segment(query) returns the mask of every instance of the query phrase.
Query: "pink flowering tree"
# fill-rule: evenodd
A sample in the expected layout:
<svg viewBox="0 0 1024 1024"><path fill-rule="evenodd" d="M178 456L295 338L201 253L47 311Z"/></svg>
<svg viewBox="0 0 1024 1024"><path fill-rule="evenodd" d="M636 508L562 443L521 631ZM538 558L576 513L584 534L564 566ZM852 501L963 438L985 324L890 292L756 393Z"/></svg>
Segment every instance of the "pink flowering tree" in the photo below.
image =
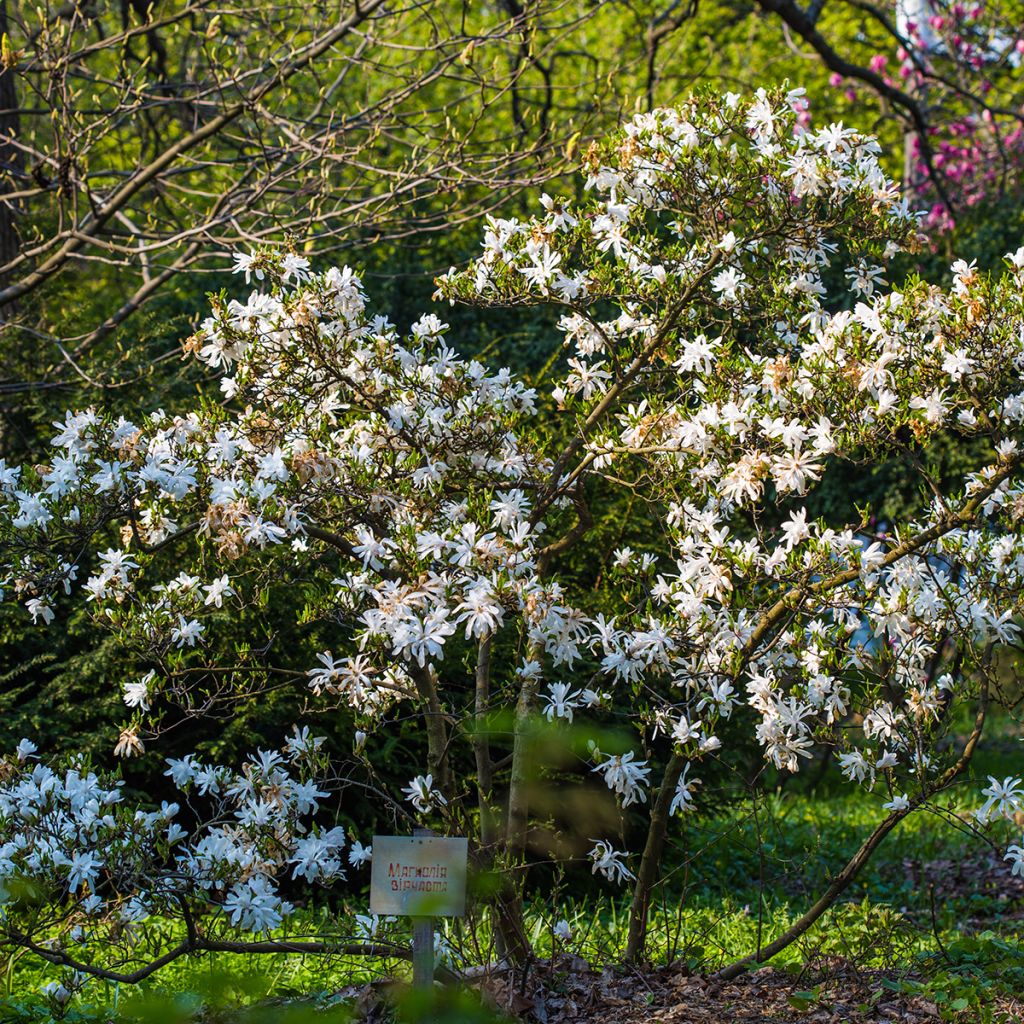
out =
<svg viewBox="0 0 1024 1024"><path fill-rule="evenodd" d="M642 957L651 896L661 876L666 836L701 799L701 764L730 756L729 736L748 735L767 763L797 773L818 750L835 749L845 777L877 794L879 823L802 920L759 953L766 960L812 925L843 892L889 830L945 791L970 762L993 698L993 652L1016 641L1024 568L1020 437L1024 415L1023 251L995 278L957 263L949 289L885 282L882 262L919 242L918 219L880 168L875 140L840 126L806 131L800 92L699 98L637 117L585 158L586 199L573 204L544 195L532 221L490 220L479 260L437 282L439 298L495 306L550 304L561 309L558 379L538 390L457 352L434 313L402 332L368 310L360 281L347 269L314 274L304 258L261 250L236 261L253 289L245 300L220 299L186 348L223 374L220 397L179 416L158 411L135 422L85 409L59 423L48 463L0 469L4 591L46 629L70 594L139 658L139 674L123 687L133 714L116 743L122 757L143 753L155 696L179 695L177 679L226 672L208 635L229 610L261 605L276 580L300 579L312 594L301 616L331 626L332 647L308 650L310 701L347 705L356 720L352 758L373 770L377 737L410 717L422 724L422 766L399 793L359 780L300 723L279 751L259 751L239 770L184 757L167 768L186 805L127 809L114 780L84 764L46 765L29 740L6 761L0 794L0 867L8 938L71 970L134 979L189 951L214 948L289 949L287 884L329 885L373 854L333 822L327 801L374 800L400 824L471 836L474 868L501 879L489 901L501 952L515 961L530 956L521 900L529 857L580 859L613 884L632 883L628 957ZM608 753L592 742L586 764L621 806L646 809L646 835L632 848L595 814L587 848L537 844L547 812L537 797L538 721L565 737L610 711L631 729L631 748ZM854 494L846 523L817 522L807 511L815 487L834 466L897 454L919 473L923 496L917 515L873 539ZM573 552L590 551L595 507L617 492L632 494L650 550L615 552L615 571L579 593L565 570ZM977 453L971 473L955 487L941 486L928 471L928 441L950 431ZM978 824L1021 810L1024 789L992 779ZM185 938L165 949L141 923L152 914L182 919ZM383 954L394 947L333 937L315 947ZM969 705L976 726L965 744L953 737L954 710Z"/></svg>
<svg viewBox="0 0 1024 1024"><path fill-rule="evenodd" d="M854 10L819 0L803 5L793 0L762 0L760 7L778 17L817 54L830 74L829 83L853 105L871 93L878 97L884 114L895 119L905 131L904 183L926 209L926 224L932 232L947 231L981 204L1015 194L1019 188L1024 142L1024 97L1021 87L1021 62L1024 57L1024 10L1019 3L949 0L893 0L887 3L857 3Z"/></svg>

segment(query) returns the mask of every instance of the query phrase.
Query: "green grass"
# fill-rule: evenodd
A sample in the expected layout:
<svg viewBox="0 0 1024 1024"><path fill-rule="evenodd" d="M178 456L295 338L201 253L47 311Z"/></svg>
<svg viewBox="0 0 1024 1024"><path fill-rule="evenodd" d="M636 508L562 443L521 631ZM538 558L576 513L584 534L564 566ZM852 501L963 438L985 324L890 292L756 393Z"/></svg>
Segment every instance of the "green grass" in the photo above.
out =
<svg viewBox="0 0 1024 1024"><path fill-rule="evenodd" d="M889 972L888 986L929 997L950 1020L969 1013L971 1020L985 1021L987 1001L995 994L1024 989L1024 905L981 883L981 876L1014 832L996 835L996 854L960 822L979 804L977 779L1024 772L1024 743L1004 728L979 751L969 780L942 798L941 813L919 812L893 831L843 901L773 963L797 971L810 960L840 958ZM653 962L685 960L696 970L711 970L768 943L799 917L880 819L886 795L831 785L809 792L783 790L761 799L756 814L742 806L710 819L674 820L667 861L672 874L653 909L648 948ZM342 1012L339 995L346 987L408 974L407 965L335 957L206 954L176 961L134 990L97 980L68 1006L67 1021L188 1017L203 1008L204 1021L234 1020L240 1006L271 1007L283 1021L290 1001L318 1011L317 1021ZM565 882L554 886L547 902L536 897L528 909L528 925L538 956L569 950L594 963L615 963L624 949L627 909L621 893L571 899ZM0 1021L45 1021L50 1011L39 992L54 970L26 953L0 963ZM486 914L444 925L458 962L475 963L494 955ZM294 932L316 933L324 929L326 912L306 909L290 923ZM552 929L558 919L568 920L574 936L567 944L556 941ZM332 931L354 930L354 921L332 920ZM399 921L392 938L407 942L407 925ZM471 1020L470 1010L462 1005L454 1019Z"/></svg>

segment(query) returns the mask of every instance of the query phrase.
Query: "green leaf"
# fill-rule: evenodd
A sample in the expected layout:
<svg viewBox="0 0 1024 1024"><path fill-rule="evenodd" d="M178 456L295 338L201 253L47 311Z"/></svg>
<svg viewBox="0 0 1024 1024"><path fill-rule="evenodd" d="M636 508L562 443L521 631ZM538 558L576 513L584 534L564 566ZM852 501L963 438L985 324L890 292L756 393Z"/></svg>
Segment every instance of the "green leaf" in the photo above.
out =
<svg viewBox="0 0 1024 1024"><path fill-rule="evenodd" d="M802 1012L806 1012L811 1006L819 1001L820 997L820 989L802 991L789 994L786 999L792 1007Z"/></svg>

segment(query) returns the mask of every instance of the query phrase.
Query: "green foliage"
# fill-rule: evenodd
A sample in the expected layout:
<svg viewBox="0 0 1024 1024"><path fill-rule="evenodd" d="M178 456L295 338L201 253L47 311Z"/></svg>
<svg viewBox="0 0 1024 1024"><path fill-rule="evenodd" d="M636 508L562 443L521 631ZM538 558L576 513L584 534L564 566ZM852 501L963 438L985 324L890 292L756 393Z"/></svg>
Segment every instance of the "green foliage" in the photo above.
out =
<svg viewBox="0 0 1024 1024"><path fill-rule="evenodd" d="M981 868L984 846L962 832L952 831L940 816L916 814L901 824L867 867L848 900L835 906L804 939L781 954L775 964L802 973L809 962L852 962L864 970L884 971L877 998L899 991L934 1003L946 1021L1000 1023L991 1008L997 996L1018 993L1024 985L1024 932L1000 893L985 894L973 878ZM654 907L648 954L656 964L684 961L694 970L709 971L768 942L793 923L876 822L881 795L834 789L827 778L817 789L787 784L761 804L756 821L747 805L702 818L688 815L673 826L669 881ZM63 1019L92 1024L111 1019L126 1023L171 1020L252 1024L265 1018L304 1021L303 1014L344 1014L349 1003L341 990L375 981L383 973L407 979L408 964L331 957L208 954L176 961L134 990L93 981ZM627 907L620 900L561 877L535 892L528 907L527 926L538 957L571 950L596 965L617 960L625 946ZM50 1009L38 990L53 975L31 954L16 953L0 965L0 1021L47 1022ZM1019 774L1024 768L1024 749L1003 722L979 753L976 774L996 770ZM447 941L467 952L490 949L490 921L485 914L446 925ZM471 996L446 990L433 1010L447 1020L491 1022ZM293 927L314 932L351 920L339 907L304 907ZM920 879L940 865L966 865L967 884L936 894ZM405 1002L399 993L397 1022L430 1019L414 994ZM820 1005L813 984L794 992L793 1010L808 1013ZM552 931L560 918L570 925L572 939L563 943ZM966 813L966 795L947 804L950 812ZM767 871L759 871L758 832L762 835ZM365 906L365 893L350 900L356 910ZM399 941L409 941L404 925Z"/></svg>

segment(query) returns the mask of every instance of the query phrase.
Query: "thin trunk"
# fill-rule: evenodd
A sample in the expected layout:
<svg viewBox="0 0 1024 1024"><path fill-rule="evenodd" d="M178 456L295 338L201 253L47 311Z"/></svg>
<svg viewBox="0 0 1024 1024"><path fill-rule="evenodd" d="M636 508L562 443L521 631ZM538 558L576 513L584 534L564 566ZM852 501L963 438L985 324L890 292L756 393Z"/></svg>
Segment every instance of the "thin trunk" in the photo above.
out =
<svg viewBox="0 0 1024 1024"><path fill-rule="evenodd" d="M436 677L431 667L421 667L414 664L410 670L423 706L423 711L428 743L428 769L441 793L448 799L452 799L451 781L448 762L448 739L444 715L439 698L436 683Z"/></svg>
<svg viewBox="0 0 1024 1024"><path fill-rule="evenodd" d="M497 927L503 952L513 964L520 965L528 960L532 951L525 929L522 908L523 870L529 814L529 790L532 774L530 733L532 728L538 680L534 678L523 678L515 710L512 762L510 775L507 822L504 855L506 868L496 897ZM533 652L529 651L527 658L531 660Z"/></svg>
<svg viewBox="0 0 1024 1024"><path fill-rule="evenodd" d="M522 966L528 961L532 953L532 948L527 936L522 907L522 893L506 872L500 878L498 888L493 900L496 947L499 956L516 966Z"/></svg>
<svg viewBox="0 0 1024 1024"><path fill-rule="evenodd" d="M479 641L476 675L473 742L477 776L481 845L486 856L492 858L497 837L493 805L493 771L488 730L488 718L490 711L490 686L492 635L488 634Z"/></svg>
<svg viewBox="0 0 1024 1024"><path fill-rule="evenodd" d="M532 771L530 764L530 740L538 682L537 677L529 677L522 680L515 713L507 831L507 849L510 863L517 864L522 860L525 853L529 806L528 790Z"/></svg>
<svg viewBox="0 0 1024 1024"><path fill-rule="evenodd" d="M636 878L630 910L627 943L625 957L628 962L635 962L643 956L646 938L648 913L653 890L657 882L669 819L669 811L678 781L686 762L680 754L673 753L666 767L658 793L653 806L644 850Z"/></svg>

